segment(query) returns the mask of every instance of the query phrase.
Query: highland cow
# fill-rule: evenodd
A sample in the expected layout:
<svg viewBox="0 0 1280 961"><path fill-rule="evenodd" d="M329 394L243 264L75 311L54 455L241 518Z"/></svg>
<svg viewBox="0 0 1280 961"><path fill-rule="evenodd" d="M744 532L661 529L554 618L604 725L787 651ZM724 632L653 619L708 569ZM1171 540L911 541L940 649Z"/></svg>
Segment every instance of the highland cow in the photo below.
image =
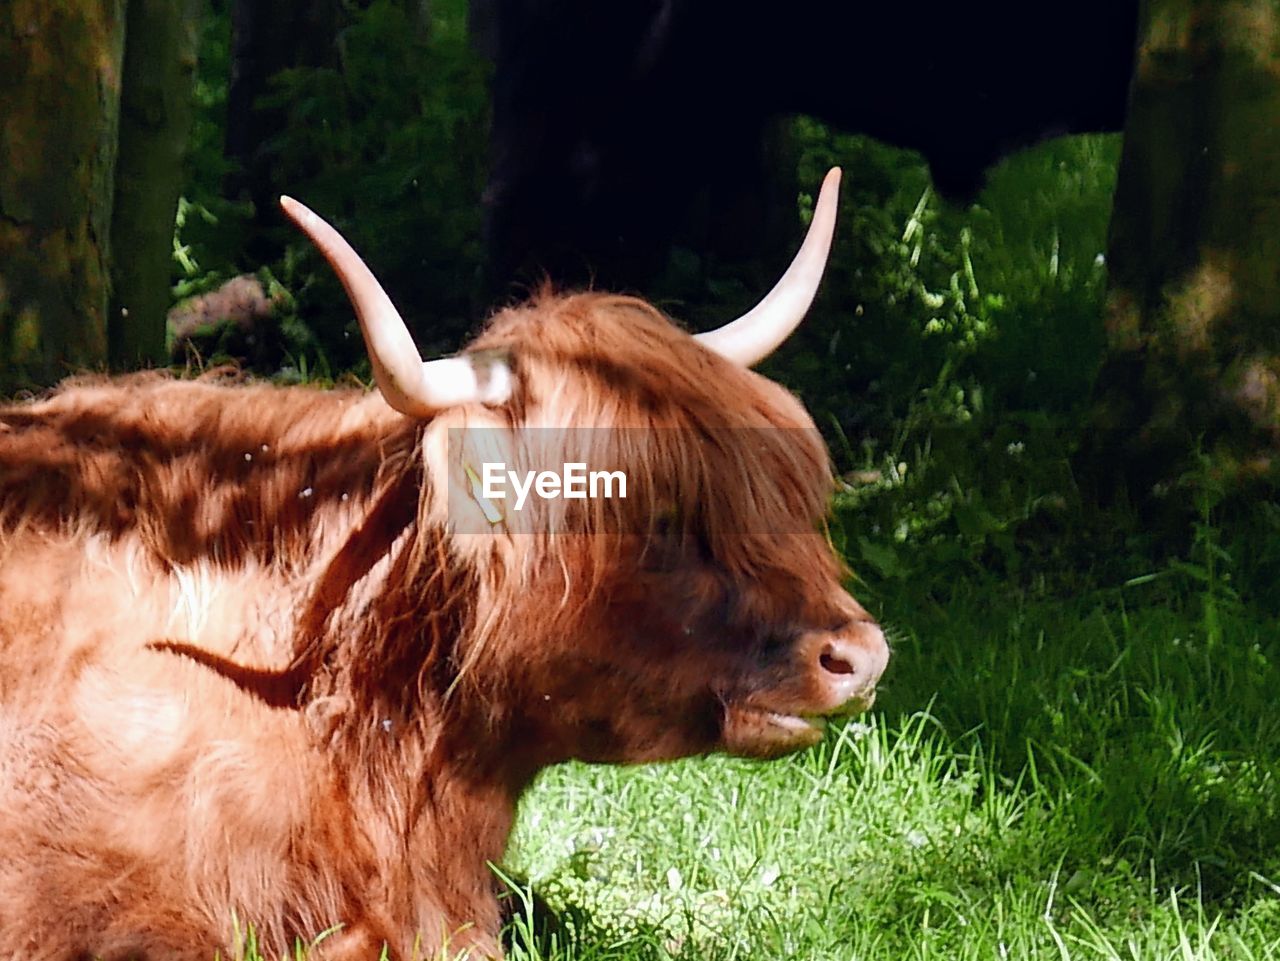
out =
<svg viewBox="0 0 1280 961"><path fill-rule="evenodd" d="M643 300L601 293L545 294L499 313L461 355L423 363L384 291L339 235L298 203L282 202L343 278L371 353L376 393L139 376L69 381L47 398L0 410L0 958L207 959L240 955L237 931L252 924L262 953L281 958L328 930L313 953L324 958L429 957L443 950L497 956L500 915L491 863L501 859L520 793L539 769L561 761L646 762L719 751L770 758L817 742L825 717L865 710L889 655L880 629L841 585L842 570L821 529L831 477L826 451L801 405L783 389L747 369L780 343L805 313L818 285L834 226L838 172L830 174L797 261L760 306L724 328L693 338ZM521 514L476 492L473 468L497 447L504 463L528 466L557 437L556 456L625 471L632 482L625 499L531 499Z"/></svg>

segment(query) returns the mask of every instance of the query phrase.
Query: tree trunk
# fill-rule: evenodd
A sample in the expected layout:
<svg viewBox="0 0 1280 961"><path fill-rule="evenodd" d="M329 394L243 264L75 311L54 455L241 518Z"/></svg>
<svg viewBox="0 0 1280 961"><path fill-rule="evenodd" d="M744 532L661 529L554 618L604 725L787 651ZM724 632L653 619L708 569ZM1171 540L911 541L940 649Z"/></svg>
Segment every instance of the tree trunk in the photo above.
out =
<svg viewBox="0 0 1280 961"><path fill-rule="evenodd" d="M1156 491L1173 489L1203 450L1219 482L1231 488L1251 478L1275 478L1280 438L1280 9L1273 0L1148 0L1133 87L1109 241L1110 287L1106 318L1110 354L1098 381L1094 468L1102 475L1123 480L1129 496L1140 502Z"/></svg>
<svg viewBox="0 0 1280 961"><path fill-rule="evenodd" d="M121 104L115 202L111 233L112 263L112 301L107 328L111 365L121 367L162 362L165 356L165 317L169 302L173 231L193 110L192 98L201 0L128 0L127 31L124 62L124 83Z"/></svg>
<svg viewBox="0 0 1280 961"><path fill-rule="evenodd" d="M99 365L105 360L109 275L109 239L123 53L125 0L10 0L0 5L0 91L5 92L0 127L0 361L0 390L49 383L70 371Z"/></svg>

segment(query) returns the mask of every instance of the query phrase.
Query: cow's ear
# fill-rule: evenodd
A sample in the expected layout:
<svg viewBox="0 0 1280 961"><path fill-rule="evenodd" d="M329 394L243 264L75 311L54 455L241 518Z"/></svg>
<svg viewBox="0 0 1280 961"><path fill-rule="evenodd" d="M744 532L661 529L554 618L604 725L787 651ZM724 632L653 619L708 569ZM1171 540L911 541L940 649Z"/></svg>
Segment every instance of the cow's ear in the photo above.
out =
<svg viewBox="0 0 1280 961"><path fill-rule="evenodd" d="M508 470L520 468L523 460L506 411L485 406L472 405L444 411L432 419L422 433L421 454L425 480L419 510L422 527L443 527L459 537L457 544L469 543L467 535L485 535L485 540L496 531L506 531L511 494Z"/></svg>

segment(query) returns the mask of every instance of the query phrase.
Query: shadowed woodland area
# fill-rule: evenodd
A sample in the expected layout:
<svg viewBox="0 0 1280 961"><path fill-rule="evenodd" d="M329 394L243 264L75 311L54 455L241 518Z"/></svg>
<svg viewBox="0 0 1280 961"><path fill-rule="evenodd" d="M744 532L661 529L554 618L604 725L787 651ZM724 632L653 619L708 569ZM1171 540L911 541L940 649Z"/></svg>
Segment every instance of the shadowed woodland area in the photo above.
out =
<svg viewBox="0 0 1280 961"><path fill-rule="evenodd" d="M896 654L869 724L849 723L819 749L767 768L722 759L633 772L570 767L548 773L528 801L511 860L565 916L552 933L518 910L514 951L533 957L1055 957L1280 957L1280 727L1273 717L1280 667L1280 11L1273 0L1081 2L1050 32L1020 4L905 9L812 1L748 15L724 0L540 4L527 0L386 0L261 3L244 0L9 0L0 18L0 393L27 397L78 371L171 366L188 373L228 363L281 383L371 380L358 331L338 280L277 212L278 194L295 196L340 228L380 277L428 357L457 351L491 311L542 283L615 288L643 295L691 330L711 328L753 304L785 267L828 167L845 169L834 254L810 318L763 370L799 394L826 436L840 480L829 527L861 600L891 628Z"/></svg>

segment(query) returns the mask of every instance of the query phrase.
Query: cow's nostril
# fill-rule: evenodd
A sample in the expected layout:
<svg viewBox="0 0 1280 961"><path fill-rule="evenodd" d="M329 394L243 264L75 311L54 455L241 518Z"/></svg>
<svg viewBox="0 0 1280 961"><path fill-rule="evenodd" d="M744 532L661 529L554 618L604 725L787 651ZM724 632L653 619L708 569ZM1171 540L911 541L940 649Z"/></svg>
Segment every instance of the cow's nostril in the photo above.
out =
<svg viewBox="0 0 1280 961"><path fill-rule="evenodd" d="M846 660L834 654L830 649L822 653L820 657L820 664L823 669L832 674L842 675L854 673L854 667Z"/></svg>

